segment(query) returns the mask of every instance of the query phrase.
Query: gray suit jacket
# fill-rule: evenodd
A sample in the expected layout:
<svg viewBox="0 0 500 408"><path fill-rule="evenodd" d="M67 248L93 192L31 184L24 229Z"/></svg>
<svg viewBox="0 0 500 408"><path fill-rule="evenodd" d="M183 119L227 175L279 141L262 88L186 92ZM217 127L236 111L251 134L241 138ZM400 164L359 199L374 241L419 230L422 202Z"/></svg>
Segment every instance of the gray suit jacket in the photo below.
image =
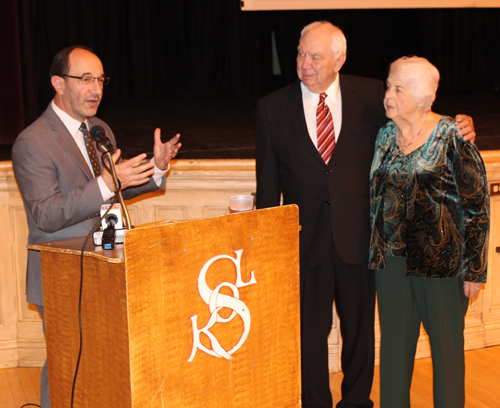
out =
<svg viewBox="0 0 500 408"><path fill-rule="evenodd" d="M15 176L22 194L26 212L29 230L28 243L34 243L86 236L98 219L103 201L97 182L73 138L49 104L45 112L32 124L19 135L14 144L12 152L12 159ZM40 253L29 249L28 256L26 293L28 302L38 305L43 305L43 296ZM125 190L123 194L125 198L130 198L159 188L152 179L147 184ZM93 118L89 120L90 126L101 125L116 148L116 141L110 128L101 119ZM164 177L160 188L164 188L166 182ZM98 153L101 166L101 154Z"/></svg>

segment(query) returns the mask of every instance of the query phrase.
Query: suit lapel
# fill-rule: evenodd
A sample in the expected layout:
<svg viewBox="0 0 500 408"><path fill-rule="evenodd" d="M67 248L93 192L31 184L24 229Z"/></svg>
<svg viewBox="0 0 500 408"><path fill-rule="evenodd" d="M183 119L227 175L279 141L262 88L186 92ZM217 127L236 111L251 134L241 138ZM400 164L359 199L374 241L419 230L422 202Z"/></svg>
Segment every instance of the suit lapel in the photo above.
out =
<svg viewBox="0 0 500 408"><path fill-rule="evenodd" d="M287 111L290 120L293 125L298 141L304 148L308 152L320 162L324 164L324 162L321 157L309 134L305 118L304 111L300 81L297 81L291 89L288 100Z"/></svg>
<svg viewBox="0 0 500 408"><path fill-rule="evenodd" d="M48 108L44 114L48 122L48 124L51 130L56 133L55 140L65 149L89 180L94 177L87 163L74 139L60 119L50 106Z"/></svg>
<svg viewBox="0 0 500 408"><path fill-rule="evenodd" d="M342 145L346 143L347 138L349 137L350 131L354 123L354 117L353 113L357 109L356 104L356 100L355 89L351 85L348 79L347 79L342 75L339 74L340 86L342 102L342 124L340 133L338 138L337 143L332 156L337 152L342 151Z"/></svg>

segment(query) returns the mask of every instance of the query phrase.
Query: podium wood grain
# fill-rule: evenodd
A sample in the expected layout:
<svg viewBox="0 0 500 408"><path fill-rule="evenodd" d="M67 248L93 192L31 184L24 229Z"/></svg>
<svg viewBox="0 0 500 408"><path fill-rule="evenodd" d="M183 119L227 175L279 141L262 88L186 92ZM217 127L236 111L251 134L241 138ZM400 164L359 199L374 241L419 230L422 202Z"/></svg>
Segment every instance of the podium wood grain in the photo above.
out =
<svg viewBox="0 0 500 408"><path fill-rule="evenodd" d="M113 251L100 251L88 245L83 258L82 316L83 347L75 394L75 407L111 406L116 407L228 407L300 407L299 239L298 210L295 205L275 208L204 219L137 228L126 233L124 244ZM77 240L38 245L42 255L50 387L53 408L68 407L79 345L78 326L78 301L80 270L80 257ZM193 350L192 316L198 316L196 324L199 329L206 325L212 314L198 291L199 272L209 260L219 255L237 259L235 252L241 250L241 280L249 283L253 271L256 283L248 285L236 285L236 262L226 258L214 261L207 270L206 283L211 290L222 284L220 292L240 301L251 314L250 330L246 342L228 358L212 356L198 348L191 362L187 361ZM244 330L243 320L237 315L230 322L216 322L209 332L227 352L238 343ZM203 334L199 336L203 346L210 350L214 347L209 337ZM233 310L224 306L218 313L227 319Z"/></svg>

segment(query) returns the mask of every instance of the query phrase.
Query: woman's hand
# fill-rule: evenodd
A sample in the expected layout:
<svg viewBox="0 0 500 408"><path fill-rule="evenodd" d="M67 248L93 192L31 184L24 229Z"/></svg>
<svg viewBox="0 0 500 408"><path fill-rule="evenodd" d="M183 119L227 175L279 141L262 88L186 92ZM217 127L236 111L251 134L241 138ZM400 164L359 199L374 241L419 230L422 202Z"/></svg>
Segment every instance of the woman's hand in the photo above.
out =
<svg viewBox="0 0 500 408"><path fill-rule="evenodd" d="M464 281L464 292L465 296L469 298L469 299L474 297L479 291L481 288L481 283L471 282Z"/></svg>
<svg viewBox="0 0 500 408"><path fill-rule="evenodd" d="M472 117L460 114L455 117L457 124L458 135L463 136L463 139L472 143L475 143L476 135L473 122Z"/></svg>

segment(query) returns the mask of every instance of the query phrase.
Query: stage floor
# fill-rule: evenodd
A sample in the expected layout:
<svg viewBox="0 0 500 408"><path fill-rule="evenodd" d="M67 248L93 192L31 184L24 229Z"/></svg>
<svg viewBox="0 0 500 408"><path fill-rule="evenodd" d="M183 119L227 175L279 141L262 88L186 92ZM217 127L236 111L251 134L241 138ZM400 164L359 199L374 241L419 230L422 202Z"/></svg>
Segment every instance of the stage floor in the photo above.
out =
<svg viewBox="0 0 500 408"><path fill-rule="evenodd" d="M223 158L250 159L255 157L255 109L257 101L244 99L188 100L175 100L111 101L104 101L99 109L98 116L109 124L114 132L119 146L122 150L124 158L130 158L142 152L152 155L153 139L153 132L156 127L162 128L163 140L181 132L182 147L177 158L186 159L219 159ZM434 112L453 116L459 113L465 113L473 117L477 135L476 144L480 150L500 150L500 94L485 94L481 95L439 95L435 103ZM11 145L0 145L0 160L11 160Z"/></svg>

